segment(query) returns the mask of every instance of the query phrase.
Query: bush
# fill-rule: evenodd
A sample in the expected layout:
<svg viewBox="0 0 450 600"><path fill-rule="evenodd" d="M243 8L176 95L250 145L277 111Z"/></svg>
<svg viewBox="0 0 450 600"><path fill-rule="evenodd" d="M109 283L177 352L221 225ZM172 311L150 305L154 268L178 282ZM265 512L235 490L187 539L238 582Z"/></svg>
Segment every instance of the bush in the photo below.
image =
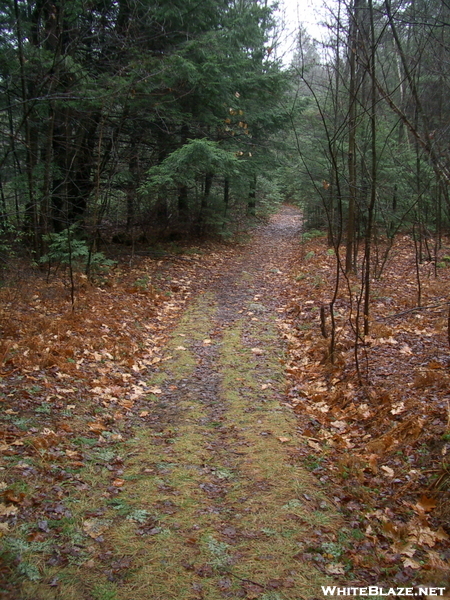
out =
<svg viewBox="0 0 450 600"><path fill-rule="evenodd" d="M324 236L324 232L314 229L312 229L302 234L302 242L307 242L315 238Z"/></svg>
<svg viewBox="0 0 450 600"><path fill-rule="evenodd" d="M49 270L52 265L56 265L56 270L61 266L68 266L72 269L86 272L87 273L103 273L115 263L107 258L100 252L91 252L85 240L75 238L76 225L72 225L70 228L66 229L59 233L52 233L44 236L44 240L48 245L48 250L46 254L40 258L40 263L49 265Z"/></svg>

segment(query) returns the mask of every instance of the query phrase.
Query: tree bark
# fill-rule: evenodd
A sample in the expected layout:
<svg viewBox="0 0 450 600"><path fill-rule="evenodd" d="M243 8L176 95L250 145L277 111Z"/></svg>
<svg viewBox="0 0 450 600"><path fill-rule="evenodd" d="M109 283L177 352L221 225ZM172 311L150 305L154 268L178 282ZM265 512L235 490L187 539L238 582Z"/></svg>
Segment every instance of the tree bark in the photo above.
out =
<svg viewBox="0 0 450 600"><path fill-rule="evenodd" d="M368 212L367 226L365 240L365 278L363 317L364 319L364 335L367 336L369 331L370 296L371 270L371 250L373 230L374 214L377 192L377 171L376 128L376 115L377 99L375 79L376 71L376 43L374 27L373 0L368 0L369 4L371 46L370 55L371 91L370 121L371 129L371 193Z"/></svg>
<svg viewBox="0 0 450 600"><path fill-rule="evenodd" d="M356 120L357 98L357 76L356 69L359 39L359 10L361 0L354 0L353 11L350 16L349 49L350 54L349 61L350 73L349 92L348 129L349 133L348 146L349 199L348 206L346 241L346 253L345 268L346 274L354 271L355 218L357 191L357 173L356 150Z"/></svg>
<svg viewBox="0 0 450 600"><path fill-rule="evenodd" d="M257 178L256 174L251 178L250 183L250 188L248 198L248 214L252 216L256 215L256 190Z"/></svg>

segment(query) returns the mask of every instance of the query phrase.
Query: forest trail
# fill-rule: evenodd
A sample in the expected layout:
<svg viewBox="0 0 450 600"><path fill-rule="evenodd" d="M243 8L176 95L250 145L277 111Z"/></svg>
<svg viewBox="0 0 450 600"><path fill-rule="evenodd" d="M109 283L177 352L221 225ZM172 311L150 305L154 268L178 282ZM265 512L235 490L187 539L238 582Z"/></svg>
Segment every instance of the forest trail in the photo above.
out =
<svg viewBox="0 0 450 600"><path fill-rule="evenodd" d="M280 304L280 290L277 278L285 268L300 225L298 212L287 207L258 233L253 242L190 307L173 333L169 346L171 358L150 382L158 391L150 425L135 441L136 453L128 469L137 477L130 499L153 515L151 535L142 537L133 550L143 564L118 589L118 598L160 599L245 597L251 598L293 599L316 596L325 578L311 566L294 558L300 552L305 528L314 528L317 519L330 525L337 519L331 506L316 487L311 476L295 463L295 418L282 406L283 392L282 348L276 330L277 308ZM129 540L136 526L129 521L111 536L113 544L120 555L129 555Z"/></svg>
<svg viewBox="0 0 450 600"><path fill-rule="evenodd" d="M27 582L23 590L23 599L176 600L247 598L266 600L296 600L321 596L320 585L334 583L304 558L305 541L317 526L335 531L339 526L339 516L312 475L301 466L296 448L304 442L296 434L296 418L283 403L285 390L283 375L283 347L276 323L282 309L282 277L297 243L300 226L300 213L292 207L285 207L259 230L249 245L225 262L221 272L189 305L165 347L166 360L143 376L149 391L141 425L134 436L122 444L120 457L108 459L121 467L105 501L104 493L78 499L78 515L83 514L82 529L93 541L80 564L56 565L53 574L58 583L53 588L42 582Z"/></svg>

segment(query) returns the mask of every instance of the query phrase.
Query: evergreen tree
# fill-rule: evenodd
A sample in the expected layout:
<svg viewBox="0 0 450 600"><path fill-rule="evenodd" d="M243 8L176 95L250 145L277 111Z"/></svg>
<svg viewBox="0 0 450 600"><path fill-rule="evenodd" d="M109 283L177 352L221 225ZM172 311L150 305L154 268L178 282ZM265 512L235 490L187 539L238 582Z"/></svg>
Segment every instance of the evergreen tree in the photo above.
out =
<svg viewBox="0 0 450 600"><path fill-rule="evenodd" d="M38 253L43 234L62 231L77 220L97 229L104 215L112 212L130 228L150 211L156 221L166 219L173 210L161 188L156 196L137 193L149 169L167 160L171 154L196 138L217 142L231 155L241 157L247 168L225 177L204 171L203 204L219 192L227 205L234 190L247 202L259 173L267 168L269 138L282 126L283 118L279 106L288 80L272 57L268 41L274 22L268 2L209 0L200 5L192 0L162 3L145 0L94 1L8 0L2 10L0 28L0 74L3 84L2 189L3 214L30 233ZM188 221L193 222L191 189L180 183L177 192L176 214Z"/></svg>

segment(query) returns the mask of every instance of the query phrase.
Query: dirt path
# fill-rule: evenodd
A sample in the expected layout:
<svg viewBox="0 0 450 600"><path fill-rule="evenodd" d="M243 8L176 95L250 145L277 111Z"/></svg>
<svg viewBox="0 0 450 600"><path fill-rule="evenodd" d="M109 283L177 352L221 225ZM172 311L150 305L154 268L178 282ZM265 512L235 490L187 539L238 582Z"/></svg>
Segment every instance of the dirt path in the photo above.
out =
<svg viewBox="0 0 450 600"><path fill-rule="evenodd" d="M297 435L295 418L284 405L283 348L276 328L282 301L283 274L298 238L299 214L287 206L256 234L255 239L242 253L228 261L226 270L190 305L170 339L162 367L147 375L146 383L151 390L138 434L123 446L116 488L104 507L98 497L79 499L80 507L91 511L81 527L91 537L90 560L69 566L61 577L56 564L57 589L28 582L23 598L118 600L181 600L235 598L287 600L321 597L320 586L332 582L304 558L306 540L317 527L339 528L339 517L311 475L300 466L296 450L301 441Z"/></svg>

